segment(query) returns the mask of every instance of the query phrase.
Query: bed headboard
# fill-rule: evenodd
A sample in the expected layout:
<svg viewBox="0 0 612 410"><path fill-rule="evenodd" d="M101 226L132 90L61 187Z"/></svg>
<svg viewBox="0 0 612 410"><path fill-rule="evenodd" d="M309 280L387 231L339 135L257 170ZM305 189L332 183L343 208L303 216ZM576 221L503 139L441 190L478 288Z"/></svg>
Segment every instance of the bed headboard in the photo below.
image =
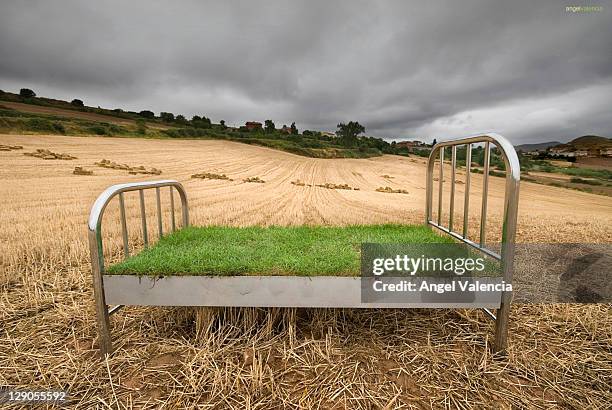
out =
<svg viewBox="0 0 612 410"><path fill-rule="evenodd" d="M98 320L106 321L98 326L108 328L108 315L121 306L117 306L109 311L106 304L103 281L104 267L104 258L101 226L105 208L115 196L119 196L119 204L123 243L124 259L129 256L128 232L125 209L124 192L139 191L141 220L144 245L148 247L148 233L144 195L144 191L148 189L155 189L158 227L159 236L163 236L163 231L161 203L161 189L168 186L170 201L171 231L176 231L174 195L174 189L178 192L181 201L182 227L189 226L189 217L187 196L184 187L176 180L159 180L157 181L129 183L113 185L100 194L92 206L88 222L88 235L91 259L94 293L97 311L106 313L98 316ZM101 342L103 351L110 351L110 338L102 338Z"/></svg>

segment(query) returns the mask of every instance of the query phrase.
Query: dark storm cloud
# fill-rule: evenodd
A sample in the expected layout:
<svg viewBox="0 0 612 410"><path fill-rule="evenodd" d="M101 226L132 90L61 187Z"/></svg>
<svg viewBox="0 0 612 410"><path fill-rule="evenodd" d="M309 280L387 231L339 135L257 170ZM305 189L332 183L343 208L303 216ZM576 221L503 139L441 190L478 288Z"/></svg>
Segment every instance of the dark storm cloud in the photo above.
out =
<svg viewBox="0 0 612 410"><path fill-rule="evenodd" d="M507 134L513 141L565 139L588 133L611 134L612 78L612 15L607 3L598 13L568 13L559 1L519 2L378 2L352 1L316 2L309 1L151 2L8 1L0 6L0 89L13 90L29 85L42 95L84 99L88 104L141 110L147 108L191 115L202 114L235 123L246 120L271 118L279 124L296 121L300 128L333 129L338 122L356 119L365 125L369 134L390 137L446 137L490 130Z"/></svg>

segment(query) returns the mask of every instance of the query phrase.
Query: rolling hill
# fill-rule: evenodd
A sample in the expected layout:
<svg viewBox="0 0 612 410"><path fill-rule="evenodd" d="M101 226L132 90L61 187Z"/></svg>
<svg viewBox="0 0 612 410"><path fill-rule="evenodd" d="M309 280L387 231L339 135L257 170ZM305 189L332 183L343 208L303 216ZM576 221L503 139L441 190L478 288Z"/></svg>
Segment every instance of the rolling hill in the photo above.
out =
<svg viewBox="0 0 612 410"><path fill-rule="evenodd" d="M612 147L612 139L605 137L593 135L586 135L577 138L568 142L568 143L556 145L555 148L564 148L572 150L598 150Z"/></svg>

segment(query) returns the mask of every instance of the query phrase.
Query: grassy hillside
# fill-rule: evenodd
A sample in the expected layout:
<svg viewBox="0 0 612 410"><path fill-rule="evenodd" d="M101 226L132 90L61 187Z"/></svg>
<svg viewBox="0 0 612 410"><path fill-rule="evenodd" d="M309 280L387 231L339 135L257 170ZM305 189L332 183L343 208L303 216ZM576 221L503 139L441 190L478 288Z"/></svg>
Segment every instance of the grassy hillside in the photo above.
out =
<svg viewBox="0 0 612 410"><path fill-rule="evenodd" d="M180 115L175 116L170 113L161 113L156 117L152 111L144 110L140 112L89 107L78 100L74 103L60 100L38 97L23 97L17 94L0 91L0 133L76 135L83 136L93 135L127 137L206 139L223 139L277 149L304 156L320 158L364 158L383 155L383 153L400 154L407 154L406 150L399 149L380 138L360 137L354 146L348 147L341 145L337 138L323 135L319 132L305 130L301 133L295 134L284 133L277 129L264 131L263 129L251 130L226 126L223 121L214 124L209 118L196 116L189 120Z"/></svg>
<svg viewBox="0 0 612 410"><path fill-rule="evenodd" d="M523 144L515 146L515 149L518 151L528 152L538 150L545 150L551 147L558 146L556 145L561 145L562 143L558 141L550 141L552 142L535 143L527 144Z"/></svg>
<svg viewBox="0 0 612 410"><path fill-rule="evenodd" d="M596 150L608 148L612 147L612 139L607 137L591 135L586 135L577 138L565 144L556 145L560 148L566 148L576 150Z"/></svg>

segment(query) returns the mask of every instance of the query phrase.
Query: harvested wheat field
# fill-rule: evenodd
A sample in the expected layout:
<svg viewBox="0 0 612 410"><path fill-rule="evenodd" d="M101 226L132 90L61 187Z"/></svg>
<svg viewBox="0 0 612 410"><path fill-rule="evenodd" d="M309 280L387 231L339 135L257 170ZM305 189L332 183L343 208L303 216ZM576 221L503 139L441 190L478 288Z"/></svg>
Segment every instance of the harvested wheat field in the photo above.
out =
<svg viewBox="0 0 612 410"><path fill-rule="evenodd" d="M113 183L174 178L183 183L189 196L191 222L195 225L331 225L395 223L421 224L424 218L425 170L424 159L389 156L367 159L328 160L307 158L260 147L222 141L166 140L0 135L0 145L23 145L23 150L0 151L0 385L68 390L76 407L124 408L183 408L198 405L204 408L502 408L517 407L610 408L612 404L612 306L605 304L579 305L513 305L510 326L510 344L507 357L492 358L487 347L492 337L492 325L481 312L473 310L382 310L125 308L111 319L116 352L104 362L98 356L86 224L90 206L99 193ZM608 197L529 183L521 184L518 238L520 242L585 242L612 243L612 200ZM117 204L110 204L102 227L108 260L118 260L121 246ZM489 210L491 217L489 240L499 240L503 179L491 176ZM142 245L137 196L126 194L130 236L136 248ZM477 239L481 174L472 174L471 233ZM162 175L132 175L124 170L94 166L101 160L164 171ZM70 161L45 161L22 153L45 149L77 157ZM92 175L74 175L75 166L94 171ZM156 209L152 191L146 198L147 209ZM195 175L223 175L227 178L190 178ZM155 218L150 216L151 235L157 235ZM462 216L461 201L456 201L457 221ZM457 184L457 198L462 198L464 185ZM163 204L167 216L169 200L165 194Z"/></svg>

